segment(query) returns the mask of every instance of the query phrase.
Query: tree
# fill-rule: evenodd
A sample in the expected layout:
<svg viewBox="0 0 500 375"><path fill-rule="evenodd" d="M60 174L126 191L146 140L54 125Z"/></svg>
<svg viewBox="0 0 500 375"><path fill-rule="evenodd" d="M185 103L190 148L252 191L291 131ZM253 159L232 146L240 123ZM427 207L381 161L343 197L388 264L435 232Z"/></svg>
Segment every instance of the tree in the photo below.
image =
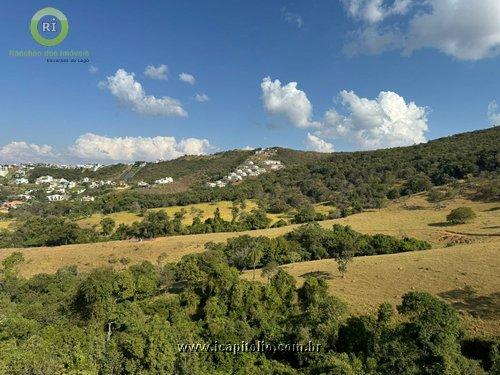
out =
<svg viewBox="0 0 500 375"><path fill-rule="evenodd" d="M446 220L451 223L454 224L463 224L468 222L472 220L476 217L476 215L473 210L469 207L460 207L455 209L454 209L447 215Z"/></svg>
<svg viewBox="0 0 500 375"><path fill-rule="evenodd" d="M100 223L101 227L101 233L105 236L110 236L112 233L115 227L116 223L112 218L108 217L104 217L101 221Z"/></svg>
<svg viewBox="0 0 500 375"><path fill-rule="evenodd" d="M15 251L8 256L2 261L2 269L0 269L0 282L17 277L19 273L19 265L25 261L24 255L20 252ZM0 289L1 291L1 286Z"/></svg>
<svg viewBox="0 0 500 375"><path fill-rule="evenodd" d="M233 223L237 220L240 210L236 202L233 202L233 204L231 208L231 212L232 220L231 222Z"/></svg>
<svg viewBox="0 0 500 375"><path fill-rule="evenodd" d="M267 278L269 281L278 271L278 263L276 262L272 262L268 263L263 267L261 272L262 276Z"/></svg>
<svg viewBox="0 0 500 375"><path fill-rule="evenodd" d="M317 214L312 206L307 206L307 207L299 209L297 212L294 216L293 221L295 223L305 223L315 221L317 218Z"/></svg>
<svg viewBox="0 0 500 375"><path fill-rule="evenodd" d="M259 262L263 255L263 251L260 247L256 246L253 246L253 247L249 249L247 256L248 256L248 260L251 264L253 268L253 280L255 280L256 272L256 266L258 262Z"/></svg>

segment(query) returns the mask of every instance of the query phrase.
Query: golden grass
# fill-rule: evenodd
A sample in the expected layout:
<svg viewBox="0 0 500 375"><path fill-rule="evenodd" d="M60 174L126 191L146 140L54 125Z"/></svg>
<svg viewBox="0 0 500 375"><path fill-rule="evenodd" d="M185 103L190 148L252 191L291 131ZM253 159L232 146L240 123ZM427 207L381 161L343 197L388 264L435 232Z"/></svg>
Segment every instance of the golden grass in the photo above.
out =
<svg viewBox="0 0 500 375"><path fill-rule="evenodd" d="M0 220L0 229L9 229L9 228L13 223L13 221L11 220Z"/></svg>
<svg viewBox="0 0 500 375"><path fill-rule="evenodd" d="M232 201L221 201L213 203L202 203L185 206L175 206L151 209L150 211L158 211L163 210L167 212L169 216L173 217L175 213L185 209L186 213L183 223L187 226L191 224L196 214L196 210L202 210L202 221L213 216L216 208L219 208L221 216L224 220L230 221L232 218L231 210L233 205ZM95 214L90 217L78 220L77 224L86 229L93 226L99 227L100 221L105 217L109 217L116 221L116 225L125 224L129 225L137 221L141 221L142 217L134 213L124 211L106 215L100 214ZM283 219L289 222L292 216L288 214L267 214L273 223L281 219ZM318 203L315 207L317 212L327 214L332 210L332 206L326 206ZM258 207L255 200L247 200L244 211L248 212Z"/></svg>
<svg viewBox="0 0 500 375"><path fill-rule="evenodd" d="M428 203L422 194L394 202L382 209L369 211L339 219L320 222L321 226L329 228L334 224L350 225L354 229L363 233L383 233L398 236L411 236L429 241L435 249L429 251L357 258L350 265L346 279L340 279L335 261L325 260L293 264L282 266L301 281L308 272L316 272L329 278L328 282L332 293L348 301L353 313L374 313L379 304L385 301L399 304L401 295L411 290L425 290L436 295L447 296L447 300L461 309L465 324L473 334L500 334L498 314L495 319L488 318L492 306L499 313L500 270L500 210L495 210L499 203L472 202L464 199L449 200L439 206ZM28 277L38 273L54 273L58 268L76 264L81 272L99 266L121 267L119 260L126 257L131 264L146 260L155 262L161 254L166 255L166 261L177 261L187 254L204 251L204 245L209 241L222 242L231 237L242 235L277 237L294 229L298 225L290 225L285 227L234 233L221 233L166 237L143 242L119 241L66 246L0 250L0 261L14 251L21 251L27 260L21 267L21 274ZM454 208L469 205L476 213L478 218L467 224L448 227L445 223L446 215ZM231 202L194 205L210 217L217 206L225 219L230 218ZM110 214L118 222L135 221L134 215L129 213ZM255 207L255 202L248 202L247 211ZM181 208L170 207L169 215ZM445 247L452 244L457 246Z"/></svg>
<svg viewBox="0 0 500 375"><path fill-rule="evenodd" d="M500 239L489 242L455 246L446 248L415 252L355 258L349 265L346 277L342 278L338 271L336 262L330 259L290 264L281 267L298 279L299 286L308 275L322 277L327 281L330 292L348 302L352 314L375 314L379 305L387 300L394 305L400 304L402 295L411 290L422 290L443 298L458 309L470 334L491 336L500 335L500 258ZM243 276L249 279L253 277L253 271L246 271ZM259 280L264 281L258 270L256 275Z"/></svg>
<svg viewBox="0 0 500 375"><path fill-rule="evenodd" d="M324 227L329 228L334 224L350 225L354 229L364 233L382 233L400 236L412 236L430 241L434 247L443 247L451 243L471 242L476 244L492 242L500 238L493 235L498 235L500 223L500 211L491 211L497 204L473 202L459 199L447 201L445 209L437 210L420 196L393 203L384 209L365 212L344 218L319 222ZM294 229L296 225L245 232L221 233L165 237L143 242L123 241L115 241L102 243L19 249L0 249L0 260L14 251L21 251L28 261L21 269L23 275L29 276L41 272L54 273L58 268L69 265L77 265L82 271L96 266L108 265L111 257L119 258L128 257L132 263L144 260L156 261L160 254L167 253L167 260L174 261L189 253L203 251L205 243L212 241L217 242L224 241L228 238L244 234L273 237L282 235ZM472 206L478 216L472 223L450 227L432 226L428 224L443 222L449 210L462 205ZM418 210L410 210L403 208L418 204L427 208ZM482 234L477 236L453 234L449 231ZM202 204L207 212L209 207L215 210L215 205ZM118 213L113 215L124 215L128 213Z"/></svg>
<svg viewBox="0 0 500 375"><path fill-rule="evenodd" d="M196 210L202 210L202 221L213 216L216 209L219 208L222 218L226 220L232 220L231 210L233 203L229 201L221 201L214 203L202 203L185 206L175 206L151 209L151 211L158 211L163 210L167 212L170 217L173 217L175 213L185 209L186 213L183 223L187 226L191 224L196 214ZM117 225L121 224L125 224L129 225L136 221L141 221L142 219L139 215L125 211L107 215L99 214L95 214L90 217L79 220L76 222L82 227L87 227L98 226L103 217L109 217L115 220ZM245 211L247 212L257 207L256 201L251 200L247 200Z"/></svg>

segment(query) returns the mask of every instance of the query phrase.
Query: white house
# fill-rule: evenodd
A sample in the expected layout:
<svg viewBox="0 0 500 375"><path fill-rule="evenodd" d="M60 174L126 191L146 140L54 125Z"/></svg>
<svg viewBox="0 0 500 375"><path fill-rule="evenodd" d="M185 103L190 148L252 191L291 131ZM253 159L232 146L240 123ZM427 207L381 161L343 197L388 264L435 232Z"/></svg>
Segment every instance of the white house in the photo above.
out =
<svg viewBox="0 0 500 375"><path fill-rule="evenodd" d="M273 160L265 160L264 163L266 165L281 165L281 161Z"/></svg>
<svg viewBox="0 0 500 375"><path fill-rule="evenodd" d="M137 186L142 187L149 187L150 185L144 181L139 181L137 184Z"/></svg>
<svg viewBox="0 0 500 375"><path fill-rule="evenodd" d="M42 184L49 183L53 182L54 178L51 176L42 176L38 178L35 181L36 184Z"/></svg>
<svg viewBox="0 0 500 375"><path fill-rule="evenodd" d="M0 177L5 177L9 172L7 168L2 166L0 168Z"/></svg>
<svg viewBox="0 0 500 375"><path fill-rule="evenodd" d="M173 178L171 177L165 177L157 180L155 180L155 184L168 184L173 182Z"/></svg>
<svg viewBox="0 0 500 375"><path fill-rule="evenodd" d="M81 198L81 201L84 202L93 202L95 199L95 197L91 196L85 196Z"/></svg>
<svg viewBox="0 0 500 375"><path fill-rule="evenodd" d="M27 178L19 178L15 179L14 183L17 185L26 184L30 183L29 182Z"/></svg>
<svg viewBox="0 0 500 375"><path fill-rule="evenodd" d="M55 194L47 196L47 199L50 201L62 201L67 199L67 196L58 194Z"/></svg>

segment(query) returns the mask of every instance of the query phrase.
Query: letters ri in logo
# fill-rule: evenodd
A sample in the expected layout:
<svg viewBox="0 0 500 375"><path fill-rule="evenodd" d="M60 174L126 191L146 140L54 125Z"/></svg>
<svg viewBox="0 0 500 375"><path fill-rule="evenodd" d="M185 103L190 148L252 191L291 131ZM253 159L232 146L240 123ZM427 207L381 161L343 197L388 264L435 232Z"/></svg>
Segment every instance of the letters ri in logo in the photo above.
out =
<svg viewBox="0 0 500 375"><path fill-rule="evenodd" d="M67 36L69 29L69 24L65 15L57 9L50 7L42 9L35 13L30 22L30 30L33 37L36 42L44 46L55 46L61 43Z"/></svg>

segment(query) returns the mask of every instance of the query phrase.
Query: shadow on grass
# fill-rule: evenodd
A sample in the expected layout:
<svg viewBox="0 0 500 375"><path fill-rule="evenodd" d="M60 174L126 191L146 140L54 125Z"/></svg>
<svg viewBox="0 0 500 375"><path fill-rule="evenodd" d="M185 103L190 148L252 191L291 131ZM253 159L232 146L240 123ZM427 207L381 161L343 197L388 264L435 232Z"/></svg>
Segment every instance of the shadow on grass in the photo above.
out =
<svg viewBox="0 0 500 375"><path fill-rule="evenodd" d="M310 271L312 272L308 272L301 275L299 276L305 278L310 277L314 277L318 279L326 280L330 280L333 279L333 275L329 272L325 271Z"/></svg>
<svg viewBox="0 0 500 375"><path fill-rule="evenodd" d="M434 227L447 227L456 226L457 224L446 222L439 222L435 223L430 223L427 225Z"/></svg>
<svg viewBox="0 0 500 375"><path fill-rule="evenodd" d="M462 289L456 289L441 293L438 295L448 301L455 309L465 311L474 317L484 319L496 319L500 318L500 292L496 292L489 295L478 295L476 291L470 286L467 286Z"/></svg>
<svg viewBox="0 0 500 375"><path fill-rule="evenodd" d="M484 210L484 212L491 212L495 211L500 210L500 206L497 206Z"/></svg>

